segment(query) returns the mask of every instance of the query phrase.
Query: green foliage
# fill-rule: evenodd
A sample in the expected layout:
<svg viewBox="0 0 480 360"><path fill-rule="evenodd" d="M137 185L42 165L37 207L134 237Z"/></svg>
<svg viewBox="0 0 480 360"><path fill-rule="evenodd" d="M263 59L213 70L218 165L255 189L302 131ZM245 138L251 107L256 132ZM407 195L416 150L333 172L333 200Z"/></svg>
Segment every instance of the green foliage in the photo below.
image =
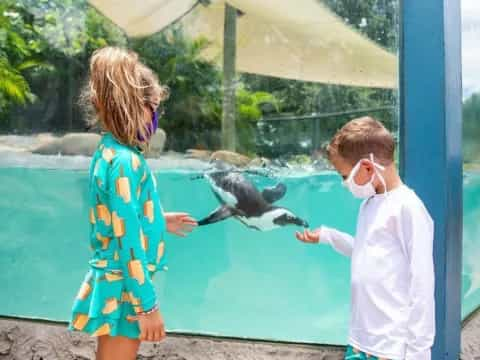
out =
<svg viewBox="0 0 480 360"><path fill-rule="evenodd" d="M27 100L32 95L28 84L17 68L11 66L6 58L0 58L0 103L6 104L6 100L10 100L15 103L24 104Z"/></svg>
<svg viewBox="0 0 480 360"><path fill-rule="evenodd" d="M322 143L327 142L337 129L350 119L360 116L371 115L383 122L389 129L396 133L398 124L397 112L395 108L398 94L396 90L353 87L327 84L312 83L268 77L251 74L244 74L240 77L250 90L255 91L265 90L273 94L278 100L281 113L288 114L292 117L305 115L347 113L351 111L371 110L352 114L326 116L317 122L317 128L312 120L300 120L263 122L260 129L258 151L265 156L275 157L285 154L311 153ZM341 0L324 0L323 3L345 22L362 34L389 50L396 52L398 45L398 1L392 0L367 0L363 1ZM379 110L389 106L391 110Z"/></svg>
<svg viewBox="0 0 480 360"><path fill-rule="evenodd" d="M352 27L372 40L394 53L398 51L399 9L400 0L363 0L359 1L353 0L322 0L322 2L347 23Z"/></svg>
<svg viewBox="0 0 480 360"><path fill-rule="evenodd" d="M168 133L168 147L173 150L180 151L190 148L216 149L220 147L220 133L223 95L222 86L222 72L215 64L207 61L201 57L202 53L208 45L208 41L202 37L192 40L186 38L179 27L174 26L168 30L146 38L132 40L131 45L133 49L139 53L143 61L157 73L161 82L170 88L171 95L165 105L166 112L164 118L160 122L161 127ZM251 92L240 83L237 87L237 116L236 125L240 151L247 152L254 151L254 139L255 123L262 115L261 106L266 103L271 103L278 109L277 102L271 94L264 92Z"/></svg>
<svg viewBox="0 0 480 360"><path fill-rule="evenodd" d="M464 161L471 163L473 162L480 163L480 93L474 94L465 101L463 105L463 139Z"/></svg>
<svg viewBox="0 0 480 360"><path fill-rule="evenodd" d="M31 20L25 8L13 1L8 0L0 3L0 120L6 117L7 112L13 105L18 104L23 105L34 100L34 96L25 75L29 72L44 65L39 49L39 45L35 38L37 35L31 23Z"/></svg>
<svg viewBox="0 0 480 360"><path fill-rule="evenodd" d="M8 116L5 122L0 122L0 128L11 129L18 131L47 130L47 131L78 130L83 129L85 122L77 106L78 95L88 73L88 59L93 51L108 44L115 45L127 45L127 39L121 30L87 4L87 0L21 0L16 2L17 6L24 10L25 17L30 22L21 24L14 30L18 35L27 32L30 36L28 44L34 47L35 53L41 55L42 66L36 66L34 71L30 70L25 74L25 80L33 93L42 95L36 97L34 105L23 110L18 108L12 110L15 115ZM31 60L36 59L29 59L19 66L22 71L35 65ZM10 100L10 107L15 104Z"/></svg>
<svg viewBox="0 0 480 360"><path fill-rule="evenodd" d="M268 104L278 112L279 108L278 100L270 93L260 91L254 92L247 90L243 84L237 88L236 96L237 108L237 117L236 121L237 137L239 145L238 151L245 153L257 153L256 145L257 123L262 116L262 107Z"/></svg>
<svg viewBox="0 0 480 360"><path fill-rule="evenodd" d="M84 119L76 104L79 92L87 76L89 58L96 49L108 45L126 46L138 52L143 61L157 73L161 82L169 86L171 95L165 106L166 112L160 124L168 133L168 149L183 151L188 148L219 149L223 98L222 71L217 64L205 60L201 54L209 44L205 38L188 39L177 24L160 33L141 39L128 39L121 30L83 0L5 0L1 3L0 20L0 105L4 115L0 125L5 130L30 131L47 130L66 131L83 129ZM298 116L332 113L396 105L396 91L319 84L247 74L237 76L236 104L237 108L236 126L239 151L252 154L257 153L273 157L283 154L309 154L317 146L328 139L338 127L351 118L365 113L324 117L319 121L304 120L265 122L264 118L281 115ZM322 1L341 18L363 34L390 50L397 49L397 1L391 0L326 0ZM373 114L395 131L396 110L384 110ZM15 105L33 101L33 105L21 109Z"/></svg>
<svg viewBox="0 0 480 360"><path fill-rule="evenodd" d="M140 54L142 60L158 74L160 82L170 88L171 95L165 105L166 112L159 125L167 131L169 148L178 151L182 151L189 147L206 148L215 148L219 146L218 131L220 127L221 107L221 73L214 65L201 58L201 53L207 44L206 40L201 38L192 41L185 38L180 28L174 27L170 30L145 38L132 40L131 45L133 49Z"/></svg>

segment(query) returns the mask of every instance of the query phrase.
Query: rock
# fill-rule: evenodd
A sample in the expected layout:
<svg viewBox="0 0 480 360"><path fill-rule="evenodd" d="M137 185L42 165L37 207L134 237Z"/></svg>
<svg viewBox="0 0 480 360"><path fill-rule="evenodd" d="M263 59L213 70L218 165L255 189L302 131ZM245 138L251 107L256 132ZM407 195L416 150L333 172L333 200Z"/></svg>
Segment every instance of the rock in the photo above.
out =
<svg viewBox="0 0 480 360"><path fill-rule="evenodd" d="M34 146L31 150L34 153L44 155L55 155L59 154L64 155L77 155L90 156L94 153L101 138L101 135L94 133L69 133L62 137L55 137L50 134L41 134L37 136L38 144ZM145 156L154 157L158 157L163 151L166 140L166 134L162 129L158 129L150 141L150 147Z"/></svg>
<svg viewBox="0 0 480 360"><path fill-rule="evenodd" d="M186 152L186 157L201 160L206 161L210 160L212 153L211 151L205 150L192 149L188 149Z"/></svg>
<svg viewBox="0 0 480 360"><path fill-rule="evenodd" d="M290 158L289 158L288 162L289 164L298 165L308 165L312 164L312 159L310 156L306 155L295 155Z"/></svg>
<svg viewBox="0 0 480 360"><path fill-rule="evenodd" d="M78 155L91 156L94 152L101 138L100 135L92 133L70 133L60 138L56 138L49 136L45 136L41 144L32 149L33 154L34 153L45 155L54 155L58 154L65 155Z"/></svg>
<svg viewBox="0 0 480 360"><path fill-rule="evenodd" d="M68 134L64 136L61 140L62 154L67 155L80 155L91 156L95 151L101 139L100 135L93 133L80 133L76 134Z"/></svg>
<svg viewBox="0 0 480 360"><path fill-rule="evenodd" d="M152 137L150 141L148 150L146 152L146 157L156 157L160 156L164 149L167 137L166 132L162 129L160 127Z"/></svg>
<svg viewBox="0 0 480 360"><path fill-rule="evenodd" d="M10 355L9 354L10 352L12 347L13 341L8 338L7 336L3 336L3 339L0 339L0 356Z"/></svg>
<svg viewBox="0 0 480 360"><path fill-rule="evenodd" d="M267 167L271 165L271 161L269 159L261 157L256 157L258 158L254 158L249 164L250 167Z"/></svg>
<svg viewBox="0 0 480 360"><path fill-rule="evenodd" d="M30 135L15 135L11 134L5 135L0 135L0 150L5 151L15 151L13 152L28 151L28 152L33 148L35 148L42 144L55 139L54 135L47 133L40 133L42 134Z"/></svg>
<svg viewBox="0 0 480 360"><path fill-rule="evenodd" d="M220 150L213 153L210 158L210 161L213 161L218 160L235 166L244 167L248 165L250 163L251 159L248 157L244 155L237 153L229 151L224 150Z"/></svg>
<svg viewBox="0 0 480 360"><path fill-rule="evenodd" d="M36 136L38 142L43 143L55 140L56 139L58 139L58 137L57 137L51 133L38 133Z"/></svg>

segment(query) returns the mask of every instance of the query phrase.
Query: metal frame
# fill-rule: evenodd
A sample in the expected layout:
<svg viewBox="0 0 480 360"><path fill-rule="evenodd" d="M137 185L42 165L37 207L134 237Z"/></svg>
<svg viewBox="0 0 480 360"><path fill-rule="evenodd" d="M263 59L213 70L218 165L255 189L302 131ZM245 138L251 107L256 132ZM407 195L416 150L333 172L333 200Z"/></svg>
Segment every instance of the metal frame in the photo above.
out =
<svg viewBox="0 0 480 360"><path fill-rule="evenodd" d="M400 111L400 140L401 172L405 180L423 199L435 222L434 252L436 285L436 338L431 359L459 360L460 351L461 311L462 208L462 176L461 59L461 17L459 0L402 0L401 7L400 85L401 92Z"/></svg>

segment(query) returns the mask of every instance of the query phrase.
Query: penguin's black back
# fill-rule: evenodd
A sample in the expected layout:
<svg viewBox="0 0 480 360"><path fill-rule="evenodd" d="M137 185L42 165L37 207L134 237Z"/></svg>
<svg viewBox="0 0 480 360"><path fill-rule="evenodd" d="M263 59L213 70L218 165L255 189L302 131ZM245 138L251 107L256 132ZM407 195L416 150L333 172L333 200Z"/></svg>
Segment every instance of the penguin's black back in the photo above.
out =
<svg viewBox="0 0 480 360"><path fill-rule="evenodd" d="M209 175L216 185L216 186L233 195L238 201L235 207L239 210L244 213L246 217L259 216L271 208L271 205L265 201L262 195L248 179L240 173L236 172L222 173L216 173Z"/></svg>

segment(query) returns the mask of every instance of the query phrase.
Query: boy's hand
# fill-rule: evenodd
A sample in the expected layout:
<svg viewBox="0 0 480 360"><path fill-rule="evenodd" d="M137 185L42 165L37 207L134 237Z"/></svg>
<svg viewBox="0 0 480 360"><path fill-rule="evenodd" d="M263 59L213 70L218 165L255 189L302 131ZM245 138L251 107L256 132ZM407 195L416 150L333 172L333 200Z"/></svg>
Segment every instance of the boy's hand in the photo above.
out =
<svg viewBox="0 0 480 360"><path fill-rule="evenodd" d="M192 232L193 228L197 226L197 222L187 213L164 212L167 227L167 231L178 236L184 237L187 233Z"/></svg>
<svg viewBox="0 0 480 360"><path fill-rule="evenodd" d="M139 315L135 318L137 318L140 329L140 340L143 341L159 342L163 340L166 336L164 326L164 322L162 316L158 310L148 315Z"/></svg>
<svg viewBox="0 0 480 360"><path fill-rule="evenodd" d="M305 243L319 243L320 239L320 233L321 229L320 228L312 231L306 230L305 229L303 233L297 232L295 233L297 239Z"/></svg>

